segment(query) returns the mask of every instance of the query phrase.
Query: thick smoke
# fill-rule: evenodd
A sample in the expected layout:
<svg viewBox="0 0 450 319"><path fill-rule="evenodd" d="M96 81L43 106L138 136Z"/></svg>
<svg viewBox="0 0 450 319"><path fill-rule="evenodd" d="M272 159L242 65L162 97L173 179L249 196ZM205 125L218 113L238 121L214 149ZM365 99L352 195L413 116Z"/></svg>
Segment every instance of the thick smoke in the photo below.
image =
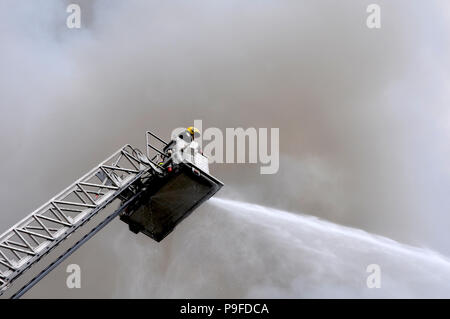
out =
<svg viewBox="0 0 450 319"><path fill-rule="evenodd" d="M216 165L211 171L227 184L222 194L293 211L300 211L420 246L426 246L449 254L448 213L450 207L449 126L449 9L445 1L379 1L382 9L382 29L369 31L365 25L367 1L257 1L178 1L78 1L82 9L82 30L68 30L65 26L67 1L1 2L0 103L2 110L0 133L3 161L0 194L3 205L0 221L3 230L56 193L123 144L143 145L143 132L148 128L166 136L176 127L185 126L195 119L202 119L204 127L280 127L281 159L280 172L272 176L259 176L259 165ZM129 278L128 263L114 253L132 245L139 246L129 252L142 260L141 281L150 277L152 267L174 270L190 260L181 247L172 242L208 234L208 226L202 231L195 225L203 220L195 215L179 228L167 242L157 245L144 238L134 238L121 223L116 222L70 260L84 265L85 276L99 277L98 269L102 269L105 287L82 291L82 296L101 296L117 289L113 278ZM60 286L54 290L50 279L41 286L54 296L65 290L63 269L52 278L62 277ZM214 236L232 236L234 224L231 220L227 228L218 228ZM218 279L225 295L238 291ZM149 296L153 290L148 287L132 296ZM152 260L157 251L163 251L167 259ZM113 237L124 239L114 242L115 250L109 250ZM94 251L103 251L104 256L97 259Z"/></svg>

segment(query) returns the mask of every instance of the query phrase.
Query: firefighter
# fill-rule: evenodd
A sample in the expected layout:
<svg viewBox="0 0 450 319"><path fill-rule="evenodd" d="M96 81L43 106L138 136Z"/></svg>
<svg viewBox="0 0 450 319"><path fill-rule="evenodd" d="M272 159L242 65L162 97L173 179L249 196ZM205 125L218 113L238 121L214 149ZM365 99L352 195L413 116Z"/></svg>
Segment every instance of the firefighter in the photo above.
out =
<svg viewBox="0 0 450 319"><path fill-rule="evenodd" d="M190 143L194 141L194 139L200 137L200 132L197 128L190 126L192 127L189 127L180 134L179 137L188 143Z"/></svg>
<svg viewBox="0 0 450 319"><path fill-rule="evenodd" d="M196 152L202 153L201 149L199 144L195 139L200 137L200 131L196 128L192 126L187 128L181 133L180 132L179 138L186 142L188 144L181 149L182 154L184 151L189 149L190 153L193 157Z"/></svg>

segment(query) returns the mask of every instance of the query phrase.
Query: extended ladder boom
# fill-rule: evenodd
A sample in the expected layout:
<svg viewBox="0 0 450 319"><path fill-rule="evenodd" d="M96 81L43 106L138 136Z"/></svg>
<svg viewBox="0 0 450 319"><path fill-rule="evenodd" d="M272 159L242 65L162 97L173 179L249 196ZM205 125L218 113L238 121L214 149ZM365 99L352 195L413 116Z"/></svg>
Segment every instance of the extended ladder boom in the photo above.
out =
<svg viewBox="0 0 450 319"><path fill-rule="evenodd" d="M208 160L199 150L198 145L193 139L188 142L176 136L168 144L151 132L147 132L147 155L127 144L81 178L4 233L0 235L0 296L9 288L14 281L78 229L86 224L103 209L116 200L120 201L119 207L65 252L47 266L11 297L19 298L118 215L133 233L142 233L159 242L174 230L177 225L217 192L224 184L209 174ZM150 142L151 137L158 142L159 148Z"/></svg>
<svg viewBox="0 0 450 319"><path fill-rule="evenodd" d="M151 165L138 150L126 145L120 149L96 167L4 233L0 235L0 296L4 293L13 281L75 231L82 226L109 204L116 199L120 199L123 192L131 189L134 183L151 169Z"/></svg>

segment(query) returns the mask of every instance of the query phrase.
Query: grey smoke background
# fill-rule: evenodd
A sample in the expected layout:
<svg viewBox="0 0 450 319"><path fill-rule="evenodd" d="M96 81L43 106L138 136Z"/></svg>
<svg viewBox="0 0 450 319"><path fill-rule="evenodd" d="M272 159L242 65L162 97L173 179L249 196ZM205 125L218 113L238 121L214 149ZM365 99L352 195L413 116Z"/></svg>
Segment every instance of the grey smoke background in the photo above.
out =
<svg viewBox="0 0 450 319"><path fill-rule="evenodd" d="M0 5L1 36L0 65L0 105L2 112L0 131L2 154L0 197L3 206L0 221L3 230L38 206L126 142L142 147L146 128L167 136L173 128L187 125L195 119L202 119L204 127L280 127L281 164L279 174L261 177L257 165L215 165L211 171L228 185L220 195L315 216L389 237L403 242L449 254L450 171L448 138L450 133L449 29L450 23L449 7L445 1L376 1L382 6L382 29L369 31L365 25L367 1L200 1L78 1L82 8L82 30L68 30L65 26L67 1L2 1ZM212 225L211 211L218 211L213 206L204 206L160 246L130 232L117 220L70 259L82 266L85 286L79 290L66 290L64 266L54 272L29 295L36 297L180 296L183 283L200 286L207 296L244 296L238 288L239 278L248 274L248 268L227 264L227 238L235 236L240 228L227 219L224 228ZM176 273L190 262L211 273L220 273L222 267L234 267L236 277L217 276L217 282L203 282L192 272L189 278L178 278ZM200 237L215 241L216 249L224 252L219 263L204 263L196 257L201 249L212 249L206 244L202 247ZM153 284L131 293L118 287L146 281ZM249 244L248 251L258 251L264 257L265 247ZM268 231L266 244L275 234ZM174 292L164 290L169 282ZM282 254L291 255L288 246Z"/></svg>

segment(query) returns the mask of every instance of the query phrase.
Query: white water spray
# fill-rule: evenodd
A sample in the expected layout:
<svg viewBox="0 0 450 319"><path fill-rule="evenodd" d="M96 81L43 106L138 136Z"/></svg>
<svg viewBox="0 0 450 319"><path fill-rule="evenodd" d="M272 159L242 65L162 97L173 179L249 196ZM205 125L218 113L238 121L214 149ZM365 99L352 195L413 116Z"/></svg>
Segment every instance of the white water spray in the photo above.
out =
<svg viewBox="0 0 450 319"><path fill-rule="evenodd" d="M402 244L388 238L368 233L364 231L339 225L310 216L301 215L248 203L218 198L214 198L209 201L215 206L229 212L243 224L247 224L256 237L268 237L275 247L281 242L292 247L291 254L284 256L285 260L297 268L298 272L288 289L278 289L270 286L268 290L254 289L249 292L250 297L269 297L273 294L286 297L450 297L450 259L430 250ZM366 285L366 267L370 264L379 264L382 271L382 285L380 289L369 289Z"/></svg>
<svg viewBox="0 0 450 319"><path fill-rule="evenodd" d="M281 222L285 222L304 227L308 227L320 231L326 230L331 235L340 236L354 239L366 244L370 244L401 254L409 255L418 258L432 259L437 263L450 267L450 260L443 256L433 251L403 244L382 236L371 234L361 230L340 225L325 221L312 216L301 215L272 208L250 203L219 198L213 198L209 201L215 205L235 213L243 218L255 218L254 222L266 226L274 226L273 221L274 218Z"/></svg>

